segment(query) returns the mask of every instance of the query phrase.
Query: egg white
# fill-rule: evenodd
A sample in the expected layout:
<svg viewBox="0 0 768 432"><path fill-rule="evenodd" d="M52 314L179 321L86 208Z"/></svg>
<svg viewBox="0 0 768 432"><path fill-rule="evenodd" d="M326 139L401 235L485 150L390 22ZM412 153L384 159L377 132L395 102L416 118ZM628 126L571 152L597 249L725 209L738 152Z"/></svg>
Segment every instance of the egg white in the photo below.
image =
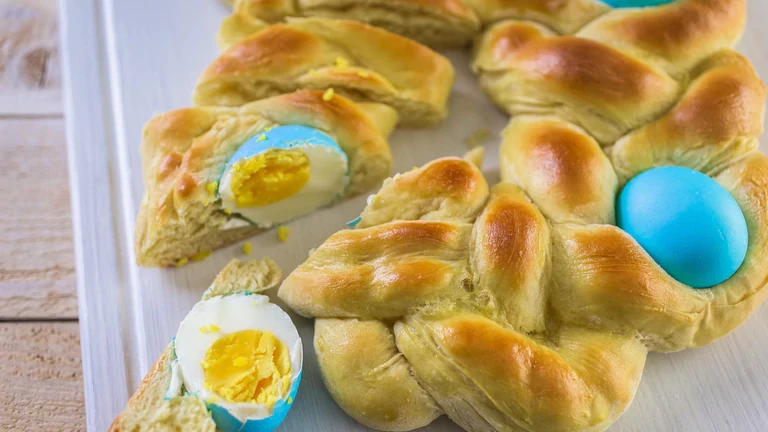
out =
<svg viewBox="0 0 768 432"><path fill-rule="evenodd" d="M296 386L302 369L303 355L301 340L296 329L287 313L275 304L269 303L269 297L253 294L236 294L222 297L215 297L198 302L182 322L174 341L175 359L171 367L172 378L166 397L172 397L180 394L182 382L188 393L196 395L208 403L212 403L223 408L236 418L242 422L267 418L273 414L273 409L262 404L229 402L203 387L204 371L200 363L205 357L206 352L216 340L225 335L245 330L270 331L288 348L291 362L291 386L287 394L281 395L281 399L286 399ZM206 327L213 323L219 327L219 331L200 332L201 327Z"/></svg>
<svg viewBox="0 0 768 432"><path fill-rule="evenodd" d="M300 150L309 158L310 174L308 182L298 193L275 203L257 207L240 207L231 189L231 182L233 173L232 164L227 167L219 183L219 192L224 208L245 218L257 225L264 228L268 228L275 224L281 223L311 212L331 204L343 194L349 182L348 171L348 163L346 155L337 148L324 145L307 144L291 146L291 150Z"/></svg>

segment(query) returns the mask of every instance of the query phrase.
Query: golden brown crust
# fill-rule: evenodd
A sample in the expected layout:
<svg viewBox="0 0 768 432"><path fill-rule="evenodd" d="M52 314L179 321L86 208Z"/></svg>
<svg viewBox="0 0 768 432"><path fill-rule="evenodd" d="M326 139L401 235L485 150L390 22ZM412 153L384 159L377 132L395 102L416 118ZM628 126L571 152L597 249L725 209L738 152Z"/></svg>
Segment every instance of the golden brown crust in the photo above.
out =
<svg viewBox="0 0 768 432"><path fill-rule="evenodd" d="M479 169L470 162L456 158L442 158L426 164L423 168L400 174L391 179L387 179L378 193L374 195L362 213L357 228L364 228L396 220L448 220L470 222L479 214L488 196L488 185Z"/></svg>
<svg viewBox="0 0 768 432"><path fill-rule="evenodd" d="M631 129L645 123L665 110L673 103L678 91L678 84L661 69L599 42L572 36L556 37L539 27L525 23L505 21L491 27L483 36L479 43L473 67L478 74L482 88L499 105L511 114L553 114L580 126L602 143L610 143Z"/></svg>
<svg viewBox="0 0 768 432"><path fill-rule="evenodd" d="M573 33L591 20L611 10L607 4L599 0L465 0L476 12L485 25L508 19L529 20L542 23L560 33L567 34Z"/></svg>
<svg viewBox="0 0 768 432"><path fill-rule="evenodd" d="M244 141L269 127L281 125L304 125L324 131L336 140L349 158L350 184L346 196L358 194L380 183L390 171L391 153L379 123L393 124L394 116L390 111L374 111L380 118L375 121L358 105L341 96L325 101L322 92L300 91L255 102L239 108L191 108L173 111L157 116L146 124L141 149L144 172L145 194L138 217L135 237L137 261L142 265L168 266L180 259L242 239L259 231L257 227L245 225L237 228L224 228L232 217L224 213L217 199L211 196L208 185L216 183L230 157Z"/></svg>
<svg viewBox="0 0 768 432"><path fill-rule="evenodd" d="M504 138L500 152L500 164L502 181L519 184L537 204L548 218L557 222L600 223L614 223L614 202L618 186L616 174L609 160L596 141L581 128L553 117L515 116L502 134Z"/></svg>
<svg viewBox="0 0 768 432"><path fill-rule="evenodd" d="M510 184L501 183L495 186L487 206L475 224L470 249L470 263L474 281L474 289L479 297L489 296L490 313L523 332L544 331L545 297L542 293L542 285L546 285L550 237L548 224L537 208L527 200L519 188Z"/></svg>
<svg viewBox="0 0 768 432"><path fill-rule="evenodd" d="M639 56L664 63L668 72L678 74L686 71L703 59L720 50L731 47L741 35L746 17L746 7L745 0L679 0L666 5L650 8L614 10L595 20L577 34L580 36L598 40L602 43L615 46L619 49L633 51Z"/></svg>
<svg viewBox="0 0 768 432"><path fill-rule="evenodd" d="M315 326L314 345L322 377L334 400L351 416L378 430L389 431L407 431L427 425L442 413L434 401L413 377L410 365L396 347L393 331L380 321L360 321L356 319L317 319ZM359 413L366 413L363 418Z"/></svg>
<svg viewBox="0 0 768 432"><path fill-rule="evenodd" d="M757 137L762 134L766 92L765 86L760 80L747 60L735 52L728 50L719 53L707 59L694 69L691 83L679 102L672 110L657 120L647 124L618 141L610 152L612 161L623 183L635 175L652 167L671 164L684 166L707 173L713 173L758 147Z"/></svg>
<svg viewBox="0 0 768 432"><path fill-rule="evenodd" d="M278 295L302 316L333 317L391 318L401 316L438 298L454 298L463 295L470 282L468 278L468 247L471 225L464 223L421 221L400 221L365 229L341 231L332 236L311 254L309 259L295 270L281 285Z"/></svg>
<svg viewBox="0 0 768 432"><path fill-rule="evenodd" d="M576 430L596 431L604 429L624 411L631 401L638 386L646 356L646 349L641 343L623 336L579 330L562 330L554 349L522 333L501 326L481 316L461 313L445 318L411 316L396 324L395 333L398 346L412 365L417 376L453 420L468 430L511 430L515 431ZM600 363L600 368L588 367L593 362Z"/></svg>
<svg viewBox="0 0 768 432"><path fill-rule="evenodd" d="M234 13L272 23L280 21L288 17L326 17L359 21L374 25L433 47L459 47L467 45L480 28L480 22L473 9L462 0L373 0L362 2L355 0L236 0L234 6Z"/></svg>
<svg viewBox="0 0 768 432"><path fill-rule="evenodd" d="M277 94L290 92L300 88L322 90L333 88L335 93L345 95L357 101L384 103L396 109L403 124L414 126L434 125L446 116L446 102L454 77L453 67L446 58L424 46L402 37L359 22L309 17L270 26L234 44L218 57L202 74L195 90L194 99L196 105L235 106Z"/></svg>

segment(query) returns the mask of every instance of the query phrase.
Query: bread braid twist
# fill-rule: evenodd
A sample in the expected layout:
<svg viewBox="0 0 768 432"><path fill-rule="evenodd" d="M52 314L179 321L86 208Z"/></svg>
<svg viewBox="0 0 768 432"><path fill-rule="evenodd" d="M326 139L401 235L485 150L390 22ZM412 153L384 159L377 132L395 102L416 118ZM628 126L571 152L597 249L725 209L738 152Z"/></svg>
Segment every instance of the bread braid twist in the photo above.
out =
<svg viewBox="0 0 768 432"><path fill-rule="evenodd" d="M361 423L383 430L406 430L426 425L443 412L468 431L602 431L627 409L638 387L647 351L674 351L707 344L739 326L766 297L768 232L768 159L756 150L764 113L765 88L746 59L730 49L742 30L745 11L744 0L679 0L663 7L606 11L577 25L563 16L564 7L534 14L524 11L511 17L538 21L505 20L492 25L478 41L473 65L483 88L497 104L514 116L503 134L500 158L501 182L489 191L480 171L467 162L452 158L441 159L387 181L367 206L356 229L335 233L286 279L279 296L302 315L316 318L315 348L326 385L340 406ZM747 256L737 274L708 290L693 290L670 277L632 237L614 225L616 192L637 173L662 165L682 165L711 176L734 197L744 213L750 235ZM595 2L549 2L571 6Z"/></svg>

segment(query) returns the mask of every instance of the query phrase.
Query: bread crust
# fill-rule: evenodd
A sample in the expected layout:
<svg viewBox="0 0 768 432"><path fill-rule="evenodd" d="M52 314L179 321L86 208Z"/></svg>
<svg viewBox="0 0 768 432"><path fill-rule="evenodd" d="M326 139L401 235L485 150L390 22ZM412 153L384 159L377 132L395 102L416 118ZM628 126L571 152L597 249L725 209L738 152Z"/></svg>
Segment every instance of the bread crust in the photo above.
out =
<svg viewBox="0 0 768 432"><path fill-rule="evenodd" d="M464 0L374 0L363 2L352 0L235 0L233 6L233 16L239 16L247 19L275 23L290 17L322 17L353 20L368 23L432 47L442 48L449 47L462 47L468 45L474 36L480 29L480 21L474 10ZM226 27L222 26L220 34L226 33Z"/></svg>
<svg viewBox="0 0 768 432"><path fill-rule="evenodd" d="M406 38L360 22L317 17L290 19L286 22L262 27L254 25L259 30L236 41L230 41L227 48L201 75L193 96L195 103L202 106L237 106L272 95L291 92L299 88L321 90L333 88L335 92L357 101L380 103L391 106L399 113L401 125L410 126L431 126L443 120L447 113L446 102L455 77L453 67L446 58L425 46ZM239 22L246 22L246 18L239 18Z"/></svg>

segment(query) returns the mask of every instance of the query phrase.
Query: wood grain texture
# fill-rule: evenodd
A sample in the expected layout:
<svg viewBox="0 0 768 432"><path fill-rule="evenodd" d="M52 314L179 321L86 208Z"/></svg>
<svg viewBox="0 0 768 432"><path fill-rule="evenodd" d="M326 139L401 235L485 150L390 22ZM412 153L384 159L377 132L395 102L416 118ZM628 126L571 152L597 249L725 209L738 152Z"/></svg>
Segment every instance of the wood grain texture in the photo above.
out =
<svg viewBox="0 0 768 432"><path fill-rule="evenodd" d="M79 334L77 323L0 323L0 391L0 430L25 431L85 431L82 376L80 365Z"/></svg>
<svg viewBox="0 0 768 432"><path fill-rule="evenodd" d="M0 0L0 116L47 115L61 114L61 81L60 76L56 0Z"/></svg>
<svg viewBox="0 0 768 432"><path fill-rule="evenodd" d="M3 156L0 160L0 184L7 185L0 190L0 201L11 204L0 206L0 319L19 318L31 319L44 318L77 318L77 310L72 235L67 177L65 139L62 119L0 119L1 148Z"/></svg>

